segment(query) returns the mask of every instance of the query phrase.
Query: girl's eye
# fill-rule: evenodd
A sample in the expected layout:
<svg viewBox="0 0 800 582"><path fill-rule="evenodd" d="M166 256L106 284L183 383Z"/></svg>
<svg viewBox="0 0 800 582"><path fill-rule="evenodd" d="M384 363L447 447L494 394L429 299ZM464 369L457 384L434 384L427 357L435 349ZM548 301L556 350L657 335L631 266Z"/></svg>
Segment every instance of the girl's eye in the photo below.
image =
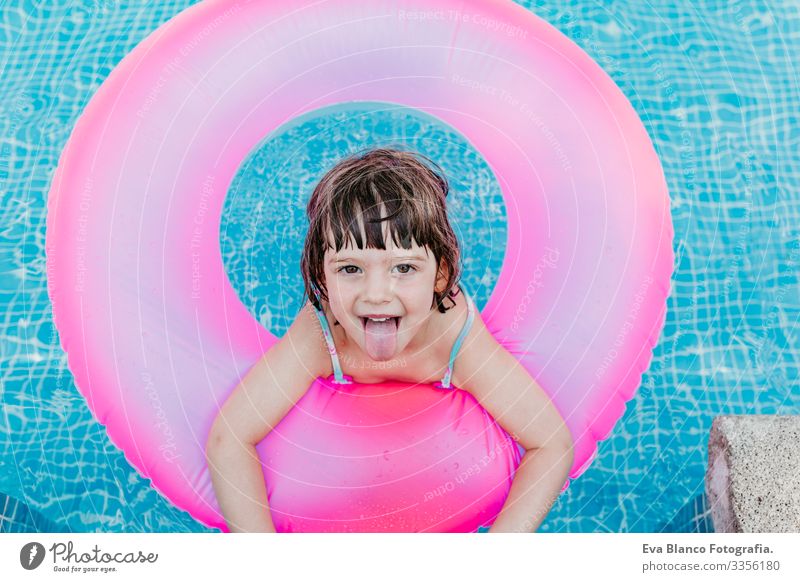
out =
<svg viewBox="0 0 800 582"><path fill-rule="evenodd" d="M418 270L413 265L407 264L399 264L394 268L398 269L401 274L406 274ZM352 265L347 265L340 268L337 272L343 272L347 274L356 274L360 270L359 267Z"/></svg>

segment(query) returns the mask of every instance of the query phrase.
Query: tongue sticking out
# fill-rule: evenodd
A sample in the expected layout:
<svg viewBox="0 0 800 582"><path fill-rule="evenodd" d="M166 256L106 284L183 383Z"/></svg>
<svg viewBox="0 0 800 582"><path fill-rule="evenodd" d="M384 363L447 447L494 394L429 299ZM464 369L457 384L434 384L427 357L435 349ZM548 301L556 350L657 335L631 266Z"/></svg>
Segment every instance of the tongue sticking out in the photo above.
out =
<svg viewBox="0 0 800 582"><path fill-rule="evenodd" d="M366 349L370 357L375 360L389 360L395 353L397 342L397 336L398 318L391 318L386 321L378 322L367 318L365 326L366 338Z"/></svg>

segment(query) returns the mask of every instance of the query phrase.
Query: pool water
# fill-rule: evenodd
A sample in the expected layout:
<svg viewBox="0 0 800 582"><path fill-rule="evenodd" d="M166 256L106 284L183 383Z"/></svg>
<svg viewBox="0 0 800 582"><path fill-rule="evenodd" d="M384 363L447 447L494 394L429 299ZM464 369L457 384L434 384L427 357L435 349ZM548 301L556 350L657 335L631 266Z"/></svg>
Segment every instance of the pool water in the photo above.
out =
<svg viewBox="0 0 800 582"><path fill-rule="evenodd" d="M790 56L800 54L800 12L792 1L613 2L551 0L519 3L559 28L595 59L627 95L649 132L664 167L672 199L676 261L665 327L642 385L589 470L562 495L541 527L541 532L707 531L709 527L703 494L707 438L712 419L719 414L797 414L800 410L797 321L800 314L798 263L800 259L800 84ZM0 531L210 531L165 500L126 461L91 414L75 386L55 330L46 285L44 245L46 200L55 165L81 110L113 68L146 35L194 1L149 3L101 0L31 2L19 0L0 9L0 245L0 373L3 413L0 425ZM480 307L486 302L502 262L505 210L495 179L481 157L448 128L415 111L376 103L316 112L279 129L251 154L231 186L220 236L226 268L242 300L261 323L276 333L284 332L303 296L297 266L304 225L299 192L308 195L315 179L339 156L370 143L399 143L415 147L441 163L453 183L450 214L467 253L465 278ZM266 268L278 271L275 285L263 284Z"/></svg>

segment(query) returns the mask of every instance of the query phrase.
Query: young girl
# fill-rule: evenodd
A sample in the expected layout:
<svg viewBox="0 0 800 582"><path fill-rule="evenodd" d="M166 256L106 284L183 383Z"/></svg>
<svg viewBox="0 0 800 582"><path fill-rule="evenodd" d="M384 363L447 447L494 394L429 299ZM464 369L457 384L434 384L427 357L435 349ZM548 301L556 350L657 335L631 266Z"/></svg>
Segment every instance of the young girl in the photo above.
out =
<svg viewBox="0 0 800 582"><path fill-rule="evenodd" d="M473 303L460 282L460 256L457 240L446 215L447 182L438 166L421 155L385 147L349 157L330 170L315 188L307 209L310 223L301 265L308 300L283 338L258 361L224 404L210 432L206 448L213 486L230 531L275 531L269 511L262 469L254 447L281 421L317 377L328 377L334 382L377 383L390 380L433 384L442 389L458 388L471 392L486 410L526 449L515 475L506 503L489 531L534 531L545 517L564 484L573 459L571 435L551 401L521 365L490 335Z"/></svg>

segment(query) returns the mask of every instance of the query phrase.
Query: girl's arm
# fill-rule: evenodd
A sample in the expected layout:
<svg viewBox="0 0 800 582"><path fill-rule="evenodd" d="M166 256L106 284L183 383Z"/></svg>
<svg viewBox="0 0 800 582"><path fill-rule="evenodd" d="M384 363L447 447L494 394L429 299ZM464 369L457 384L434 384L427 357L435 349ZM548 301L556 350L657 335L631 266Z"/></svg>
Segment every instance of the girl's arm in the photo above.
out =
<svg viewBox="0 0 800 582"><path fill-rule="evenodd" d="M206 456L213 486L222 513L231 532L275 532L269 509L262 468L255 447L283 418L302 396L314 380L324 372L324 364L327 353L321 345L320 328L308 303L301 311L288 331L251 369L225 402L211 428L206 445Z"/></svg>
<svg viewBox="0 0 800 582"><path fill-rule="evenodd" d="M516 473L507 500L488 532L532 532L536 530L561 492L573 462L572 437L561 416L547 395L516 359L504 347L500 345L486 328L481 318L477 317L468 337L458 355L454 368L453 384L473 394L480 403L509 434L526 449Z"/></svg>

